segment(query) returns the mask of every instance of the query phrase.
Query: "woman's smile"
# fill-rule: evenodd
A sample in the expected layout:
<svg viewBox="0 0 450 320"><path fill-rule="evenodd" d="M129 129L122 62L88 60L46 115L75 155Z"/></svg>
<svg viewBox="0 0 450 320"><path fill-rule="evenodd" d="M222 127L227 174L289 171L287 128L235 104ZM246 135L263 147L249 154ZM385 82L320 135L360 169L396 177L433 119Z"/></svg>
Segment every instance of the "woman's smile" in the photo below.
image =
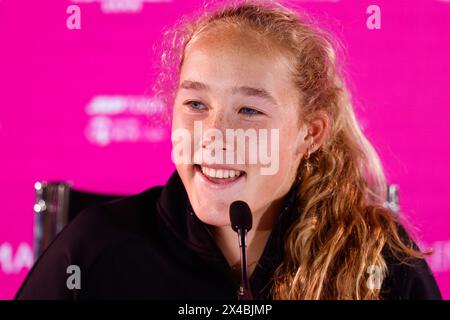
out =
<svg viewBox="0 0 450 320"><path fill-rule="evenodd" d="M218 190L233 188L239 188L241 182L245 179L246 175L245 171L223 168L194 164L195 180L197 185L203 188Z"/></svg>

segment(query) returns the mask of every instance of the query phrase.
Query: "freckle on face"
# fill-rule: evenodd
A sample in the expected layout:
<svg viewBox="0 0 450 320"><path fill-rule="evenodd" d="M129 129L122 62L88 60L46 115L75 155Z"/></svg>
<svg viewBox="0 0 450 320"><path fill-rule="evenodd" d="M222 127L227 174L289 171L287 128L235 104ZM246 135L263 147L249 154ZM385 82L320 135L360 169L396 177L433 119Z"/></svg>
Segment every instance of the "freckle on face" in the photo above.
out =
<svg viewBox="0 0 450 320"><path fill-rule="evenodd" d="M293 153L292 143L295 139L298 131L297 122L298 116L296 106L296 91L290 83L289 70L284 57L267 52L263 46L256 49L251 45L246 45L249 41L239 41L239 47L235 47L236 41L232 41L228 44L222 41L204 41L193 44L186 53L180 76L180 82L185 79L200 81L209 85L212 89L207 92L193 91L179 92L174 110L173 121L173 130L181 126L193 132L193 120L192 115L188 116L179 105L184 100L191 99L195 100L200 99L216 108L228 108L226 112L221 113L221 119L216 119L217 123L224 121L235 128L249 126L249 122L244 122L243 118L228 111L241 101L229 93L229 88L238 85L243 85L265 89L275 97L281 107L272 113L261 122L256 121L251 124L255 129L265 128L267 129L278 128L283 142L279 147L279 170L273 175L269 176L261 175L260 171L261 165L246 165L244 170L246 174L239 183L228 189L223 189L219 191L206 187L198 178L193 165L177 165L177 169L188 193L189 199L196 214L203 222L213 225L229 225L228 208L232 201L243 200L248 203L254 215L260 215L276 200L284 196L291 186L296 159ZM210 112L199 119L203 121L214 112Z"/></svg>

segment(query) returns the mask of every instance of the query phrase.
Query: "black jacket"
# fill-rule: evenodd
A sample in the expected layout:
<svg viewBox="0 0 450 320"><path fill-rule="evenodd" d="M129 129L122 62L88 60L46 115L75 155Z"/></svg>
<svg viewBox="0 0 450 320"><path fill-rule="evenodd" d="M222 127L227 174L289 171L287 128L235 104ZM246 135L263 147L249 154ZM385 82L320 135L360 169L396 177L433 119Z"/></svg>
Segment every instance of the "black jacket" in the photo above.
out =
<svg viewBox="0 0 450 320"><path fill-rule="evenodd" d="M60 233L32 268L17 294L15 299L95 299L99 298L152 299L236 299L238 285L225 258L216 244L206 224L200 221L193 212L180 177L176 171L165 186L154 187L141 193L83 211ZM293 188L286 198L283 208L274 227L261 257L250 279L250 284L254 297L258 299L270 298L269 292L272 274L283 258L283 235L296 217L294 208L296 199ZM384 299L441 299L440 292L426 262L422 260L415 262L416 267L397 264L392 260L388 265L390 274L383 284ZM67 280L74 272L67 270L71 264L79 267L81 279L81 289L68 289Z"/></svg>

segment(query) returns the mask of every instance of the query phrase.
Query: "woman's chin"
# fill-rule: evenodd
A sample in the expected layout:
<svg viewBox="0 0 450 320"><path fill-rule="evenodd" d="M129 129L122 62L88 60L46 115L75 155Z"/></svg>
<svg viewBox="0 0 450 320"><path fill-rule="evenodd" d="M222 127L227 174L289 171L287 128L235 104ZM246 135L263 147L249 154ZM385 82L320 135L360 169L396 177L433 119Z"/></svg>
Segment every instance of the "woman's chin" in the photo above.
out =
<svg viewBox="0 0 450 320"><path fill-rule="evenodd" d="M197 210L194 209L196 215L203 223L219 227L222 226L226 226L230 225L229 214L228 210L224 205L222 209L214 208L204 208Z"/></svg>

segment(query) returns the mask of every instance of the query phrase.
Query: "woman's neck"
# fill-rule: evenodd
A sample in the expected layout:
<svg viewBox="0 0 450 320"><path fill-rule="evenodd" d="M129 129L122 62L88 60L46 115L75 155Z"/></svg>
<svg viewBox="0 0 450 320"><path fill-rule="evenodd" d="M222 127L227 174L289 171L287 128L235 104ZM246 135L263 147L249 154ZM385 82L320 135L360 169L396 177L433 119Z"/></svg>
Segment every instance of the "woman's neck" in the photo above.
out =
<svg viewBox="0 0 450 320"><path fill-rule="evenodd" d="M249 278L256 267L259 260L263 252L276 220L280 211L280 205L281 201L276 201L269 206L264 212L263 214L253 213L253 227L247 234L247 253L248 269L247 271ZM213 236L231 268L236 272L236 277L240 272L240 246L239 248L237 233L229 226L220 227L214 226L211 228Z"/></svg>

